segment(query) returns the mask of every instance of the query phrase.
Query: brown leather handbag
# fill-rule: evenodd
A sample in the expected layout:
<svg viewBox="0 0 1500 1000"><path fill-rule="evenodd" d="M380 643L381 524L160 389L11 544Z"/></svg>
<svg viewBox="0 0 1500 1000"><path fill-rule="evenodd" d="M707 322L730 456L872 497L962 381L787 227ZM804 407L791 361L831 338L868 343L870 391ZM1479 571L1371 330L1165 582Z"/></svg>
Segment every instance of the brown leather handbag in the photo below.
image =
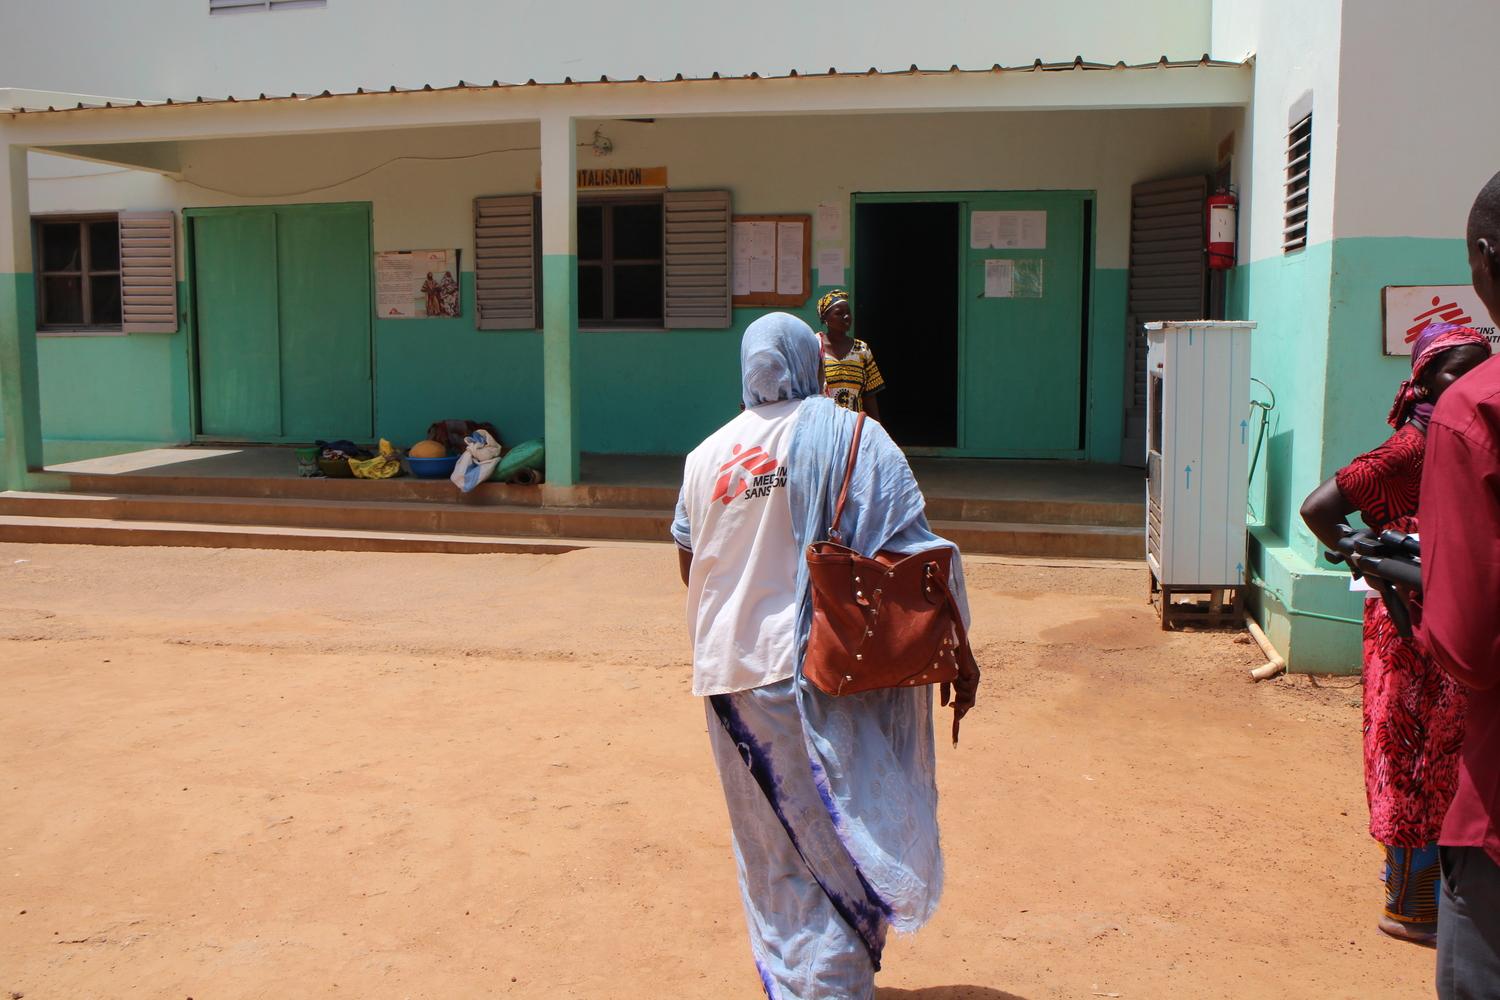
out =
<svg viewBox="0 0 1500 1000"><path fill-rule="evenodd" d="M807 554L814 617L802 672L811 683L829 695L838 696L879 689L941 684L941 705L949 705L951 684L957 688L953 736L956 745L960 719L973 704L980 674L959 609L948 585L953 549L944 546L906 555L882 551L870 559L841 544L839 527L847 499L865 418L861 412L857 420L828 540L809 544Z"/></svg>

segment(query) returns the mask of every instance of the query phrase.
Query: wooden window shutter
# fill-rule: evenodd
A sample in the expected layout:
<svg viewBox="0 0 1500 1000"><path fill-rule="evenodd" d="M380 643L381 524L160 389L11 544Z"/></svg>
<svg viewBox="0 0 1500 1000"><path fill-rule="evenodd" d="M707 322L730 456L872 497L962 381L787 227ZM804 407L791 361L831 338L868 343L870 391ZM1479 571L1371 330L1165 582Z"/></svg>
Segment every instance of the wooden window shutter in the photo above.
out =
<svg viewBox="0 0 1500 1000"><path fill-rule="evenodd" d="M178 329L176 226L175 212L122 212L118 215L123 329L125 333L175 333Z"/></svg>
<svg viewBox="0 0 1500 1000"><path fill-rule="evenodd" d="M731 326L731 205L729 191L670 191L664 195L664 327L670 328L722 329Z"/></svg>
<svg viewBox="0 0 1500 1000"><path fill-rule="evenodd" d="M531 195L476 198L474 205L476 324L479 330L537 329L539 313L539 275L536 197Z"/></svg>

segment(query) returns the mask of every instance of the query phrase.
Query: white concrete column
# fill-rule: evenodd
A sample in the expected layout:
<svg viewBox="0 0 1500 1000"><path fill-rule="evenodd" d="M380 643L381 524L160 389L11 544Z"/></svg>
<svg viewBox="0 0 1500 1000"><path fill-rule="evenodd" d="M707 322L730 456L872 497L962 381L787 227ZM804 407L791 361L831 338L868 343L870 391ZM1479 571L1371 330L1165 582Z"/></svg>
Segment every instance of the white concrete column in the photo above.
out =
<svg viewBox="0 0 1500 1000"><path fill-rule="evenodd" d="M43 463L37 359L36 324L26 146L10 145L4 126L0 126L0 415L3 419L4 449L0 459L0 485L10 489L25 489L32 486Z"/></svg>
<svg viewBox="0 0 1500 1000"><path fill-rule="evenodd" d="M579 483L579 433L576 352L577 331L576 186L576 120L561 112L541 118L542 242L544 386L544 433L546 449L546 478L549 485L569 489Z"/></svg>

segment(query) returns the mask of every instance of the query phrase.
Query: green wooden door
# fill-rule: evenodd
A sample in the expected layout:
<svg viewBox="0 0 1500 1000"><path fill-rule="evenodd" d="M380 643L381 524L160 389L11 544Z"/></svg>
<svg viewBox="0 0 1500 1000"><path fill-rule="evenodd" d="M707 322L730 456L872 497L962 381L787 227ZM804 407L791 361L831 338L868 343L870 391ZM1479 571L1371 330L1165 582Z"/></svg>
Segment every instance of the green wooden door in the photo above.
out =
<svg viewBox="0 0 1500 1000"><path fill-rule="evenodd" d="M372 434L371 336L371 258L368 213L363 205L337 205L278 209L277 218L283 436L293 440L337 439L368 440Z"/></svg>
<svg viewBox="0 0 1500 1000"><path fill-rule="evenodd" d="M371 323L371 258L368 205L356 204L192 210L200 427L203 436L251 441L370 440L373 430Z"/></svg>
<svg viewBox="0 0 1500 1000"><path fill-rule="evenodd" d="M282 436L276 254L276 219L273 213L256 212L219 215L194 219L194 281L200 397L201 433L211 436L239 437L249 440L275 440Z"/></svg>
<svg viewBox="0 0 1500 1000"><path fill-rule="evenodd" d="M961 394L961 450L968 454L995 457L1058 457L1076 455L1081 449L1081 412L1084 389L1085 217L1085 195L1068 192L1021 192L968 195L963 207L964 301L960 372ZM1044 248L974 248L973 241L975 223L998 223L997 242L1005 242L1016 223L1024 223L1018 243L1040 243L1038 225L1046 230ZM1007 213L1003 216L976 217L975 212ZM1016 217L1008 213L1045 213Z"/></svg>

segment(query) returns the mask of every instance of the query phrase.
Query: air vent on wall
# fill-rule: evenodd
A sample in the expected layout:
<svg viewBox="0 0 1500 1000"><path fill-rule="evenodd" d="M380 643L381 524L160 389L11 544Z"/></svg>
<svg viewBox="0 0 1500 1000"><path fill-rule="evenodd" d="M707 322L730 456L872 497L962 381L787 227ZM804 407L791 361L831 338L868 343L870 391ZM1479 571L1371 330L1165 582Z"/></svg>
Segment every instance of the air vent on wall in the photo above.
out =
<svg viewBox="0 0 1500 1000"><path fill-rule="evenodd" d="M1307 243L1312 129L1312 115L1310 111L1295 121L1288 132L1284 207L1283 254L1289 254L1304 249Z"/></svg>

